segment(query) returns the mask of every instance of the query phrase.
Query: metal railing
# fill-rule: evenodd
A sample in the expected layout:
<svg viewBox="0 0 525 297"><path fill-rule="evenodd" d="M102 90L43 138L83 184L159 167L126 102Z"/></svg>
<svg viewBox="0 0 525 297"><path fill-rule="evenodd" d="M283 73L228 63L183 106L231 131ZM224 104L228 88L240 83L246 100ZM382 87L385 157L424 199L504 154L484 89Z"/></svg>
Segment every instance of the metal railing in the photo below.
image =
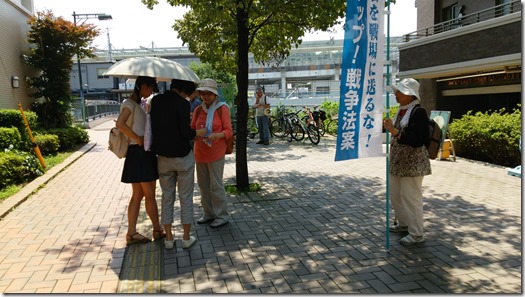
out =
<svg viewBox="0 0 525 297"><path fill-rule="evenodd" d="M427 28L422 29L403 35L403 41L406 42L423 38L448 31L460 28L469 25L489 20L520 11L521 11L521 2L516 0L509 3L499 5L454 19L439 23Z"/></svg>
<svg viewBox="0 0 525 297"><path fill-rule="evenodd" d="M95 119L117 114L119 113L120 109L120 103L116 101L112 100L85 100L85 115L86 117L85 121L88 122ZM73 122L80 123L84 122L82 118L82 103L80 98L76 98L72 104L72 108L71 113L73 117Z"/></svg>

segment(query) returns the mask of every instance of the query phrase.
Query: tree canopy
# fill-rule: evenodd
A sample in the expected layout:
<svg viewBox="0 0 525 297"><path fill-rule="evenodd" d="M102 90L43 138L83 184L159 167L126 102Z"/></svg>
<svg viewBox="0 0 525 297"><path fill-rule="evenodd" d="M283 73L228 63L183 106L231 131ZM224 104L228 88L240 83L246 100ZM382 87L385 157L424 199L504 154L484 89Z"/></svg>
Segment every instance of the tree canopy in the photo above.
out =
<svg viewBox="0 0 525 297"><path fill-rule="evenodd" d="M336 24L344 16L346 5L346 0L165 0L172 6L182 5L190 8L183 18L174 22L173 29L178 32L178 36L200 60L211 64L216 68L221 68L236 74L236 79L238 91L236 103L237 107L236 171L237 186L240 190L247 189L249 185L246 150L247 141L248 95L248 54L252 53L257 63L266 64L278 63L288 56L292 47L300 44L305 33L317 30L325 30ZM159 2L155 0L141 0L150 9Z"/></svg>
<svg viewBox="0 0 525 297"><path fill-rule="evenodd" d="M70 90L70 73L72 69L74 56L78 54L80 58L93 57L93 48L88 47L100 32L93 24L80 24L76 26L73 22L68 21L61 17L55 17L51 11L41 11L29 20L30 29L27 35L28 41L32 45L29 54L25 56L26 63L34 69L40 70L40 77L29 77L29 84L35 91L31 96L35 98L45 98L45 103L33 105L34 111L38 114L39 122L45 127L51 128L58 127L65 127L71 125L70 106L71 101Z"/></svg>

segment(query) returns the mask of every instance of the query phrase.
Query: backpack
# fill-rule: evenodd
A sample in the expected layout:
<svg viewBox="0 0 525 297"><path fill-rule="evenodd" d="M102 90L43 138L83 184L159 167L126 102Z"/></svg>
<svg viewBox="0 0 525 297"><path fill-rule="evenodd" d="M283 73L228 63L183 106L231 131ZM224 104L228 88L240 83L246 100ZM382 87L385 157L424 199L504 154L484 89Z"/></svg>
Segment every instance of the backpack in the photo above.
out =
<svg viewBox="0 0 525 297"><path fill-rule="evenodd" d="M225 139L226 145L226 149L225 154L232 154L235 140L235 136L233 134L231 138L229 138ZM201 105L200 107L199 105L195 110L195 117L198 117L200 112L202 109ZM217 110L219 117L222 117L222 107L218 109Z"/></svg>
<svg viewBox="0 0 525 297"><path fill-rule="evenodd" d="M443 139L443 135L442 130L439 126L433 119L428 119L428 126L429 136L425 144L428 151L429 159L433 160L437 158L441 145ZM417 108L422 108L419 104L413 109L412 114Z"/></svg>
<svg viewBox="0 0 525 297"><path fill-rule="evenodd" d="M120 131L117 127L113 127L110 131L108 144L108 149L116 155L120 159L126 157L129 144L129 141L126 135ZM132 127L133 125L134 111L135 113L134 106L131 116L131 122L128 126Z"/></svg>
<svg viewBox="0 0 525 297"><path fill-rule="evenodd" d="M429 119L429 138L428 145L426 145L428 151L429 157L429 158L433 160L437 158L441 145L443 138L442 130L439 126L433 119Z"/></svg>

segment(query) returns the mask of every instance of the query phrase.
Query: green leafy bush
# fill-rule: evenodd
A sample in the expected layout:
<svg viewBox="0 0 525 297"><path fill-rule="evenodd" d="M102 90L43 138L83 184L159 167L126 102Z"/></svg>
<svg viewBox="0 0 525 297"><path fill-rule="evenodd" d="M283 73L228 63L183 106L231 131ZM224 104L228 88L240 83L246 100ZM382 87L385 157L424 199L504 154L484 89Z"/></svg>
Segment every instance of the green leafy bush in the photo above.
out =
<svg viewBox="0 0 525 297"><path fill-rule="evenodd" d="M11 147L17 149L19 149L21 145L21 136L17 128L15 127L8 128L4 127L0 127L0 151L2 151Z"/></svg>
<svg viewBox="0 0 525 297"><path fill-rule="evenodd" d="M389 115L391 119L393 119L399 109L399 105L394 105L396 106L390 106L389 108L390 110ZM386 119L386 106L384 109L383 116L382 115L383 120Z"/></svg>
<svg viewBox="0 0 525 297"><path fill-rule="evenodd" d="M39 134L34 137L35 141L39 148L42 155L56 155L60 146L59 142L59 138L57 135L49 134Z"/></svg>
<svg viewBox="0 0 525 297"><path fill-rule="evenodd" d="M20 133L21 139L20 149L25 151L29 151L32 147L31 141L25 124L22 116L20 110L14 109L0 109L0 127L5 127L9 128L12 127L16 127ZM24 114L27 120L29 126L32 131L39 128L38 124L37 113L30 111L24 111Z"/></svg>
<svg viewBox="0 0 525 297"><path fill-rule="evenodd" d="M89 142L89 136L86 130L75 126L64 128L58 128L46 130L45 131L46 134L53 134L58 136L59 140L59 151L63 152L71 149L81 144L85 144Z"/></svg>
<svg viewBox="0 0 525 297"><path fill-rule="evenodd" d="M37 158L29 153L16 150L7 150L0 153L0 189L4 189L5 187L30 181L44 173Z"/></svg>
<svg viewBox="0 0 525 297"><path fill-rule="evenodd" d="M449 132L450 136L454 141L454 146L456 155L471 159L509 167L514 167L521 164L521 154L519 148L519 144L521 133L521 111L516 109L511 113L506 112L504 108L493 113L485 112L486 113L478 112L473 115L470 111L460 119L454 120L449 126Z"/></svg>
<svg viewBox="0 0 525 297"><path fill-rule="evenodd" d="M331 118L333 116L337 116L339 111L339 104L338 102L328 101L326 100L321 104L320 109L325 111L327 114L327 118Z"/></svg>

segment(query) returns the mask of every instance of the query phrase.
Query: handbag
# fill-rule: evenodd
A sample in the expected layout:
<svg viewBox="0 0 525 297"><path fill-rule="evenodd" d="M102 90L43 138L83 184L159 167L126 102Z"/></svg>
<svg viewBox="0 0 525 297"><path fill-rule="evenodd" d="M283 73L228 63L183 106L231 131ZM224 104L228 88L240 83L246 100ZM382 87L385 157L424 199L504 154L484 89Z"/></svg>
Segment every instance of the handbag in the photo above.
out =
<svg viewBox="0 0 525 297"><path fill-rule="evenodd" d="M126 157L129 144L129 140L125 134L120 131L117 127L113 127L110 131L108 144L108 149L116 155L120 159ZM135 105L131 114L131 123L127 126L131 127L133 126L133 122L135 110ZM129 118L126 124L128 124Z"/></svg>
<svg viewBox="0 0 525 297"><path fill-rule="evenodd" d="M271 116L271 109L269 108L265 108L264 111L264 115L269 116L267 117ZM264 96L264 104L268 104L267 100L267 96L265 94Z"/></svg>

